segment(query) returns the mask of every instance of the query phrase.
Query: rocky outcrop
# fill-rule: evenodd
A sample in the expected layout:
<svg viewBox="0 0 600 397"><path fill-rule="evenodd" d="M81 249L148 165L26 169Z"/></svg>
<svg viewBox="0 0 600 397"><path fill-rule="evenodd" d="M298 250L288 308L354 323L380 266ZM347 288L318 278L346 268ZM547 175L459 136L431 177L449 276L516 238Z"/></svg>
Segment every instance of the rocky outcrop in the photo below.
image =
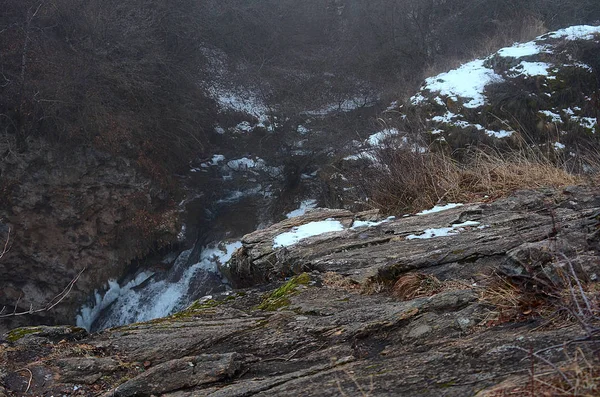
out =
<svg viewBox="0 0 600 397"><path fill-rule="evenodd" d="M550 362L558 366L575 348L592 357L598 346L594 318L573 315L591 327L583 328L572 318L543 317L538 306L519 307L510 319L489 299L492 272L537 291L562 268L571 266L592 295L598 272L600 194L597 188L574 187L559 191L523 191L496 202L467 205L437 213L373 222L374 213L353 214L345 211L318 210L244 237L244 247L229 267L235 281L242 273L256 280L272 280L301 271L307 272L284 281L256 285L210 300L201 301L169 317L107 330L89 336L79 329L25 328L6 333L0 351L0 384L10 396L37 394L151 396L274 396L386 395L469 396ZM285 248L273 248L273 238L297 226L324 219L337 219L346 229L308 238ZM417 288L411 288L405 280L417 271L423 278ZM392 290L387 283L398 279L402 280Z"/></svg>
<svg viewBox="0 0 600 397"><path fill-rule="evenodd" d="M171 241L177 234L177 215L167 193L139 172L134 164L123 158L114 157L89 147L80 147L67 152L38 138L30 138L28 152L20 153L15 148L10 135L0 142L0 188L2 192L0 212L2 246L8 238L10 249L0 261L0 308L7 306L2 314L40 309L56 302L56 298L81 271L85 269L66 298L51 311L18 317L4 318L0 321L0 330L24 323L72 323L78 308L95 289L102 288L108 279L122 277L131 259L144 255L154 243Z"/></svg>
<svg viewBox="0 0 600 397"><path fill-rule="evenodd" d="M361 283L392 279L405 272L416 270L429 272L442 279L457 278L469 279L480 273L487 273L504 267L516 271L529 261L528 257L537 252L532 246L545 247L552 245L568 252L593 253L598 249L594 226L598 220L593 217L600 207L600 200L591 189L574 187L559 193L551 191L524 191L492 203L471 204L436 213L404 217L384 222L377 226L349 227L359 217L344 211L317 210L301 217L279 223L244 237L242 248L229 264L228 272L234 284L242 285L250 280L271 280L292 275L301 271L337 272ZM292 227L328 218L341 218L346 227L343 231L328 233L306 239L289 247L274 248L274 237L289 231ZM587 270L600 271L597 267ZM451 233L445 237L438 237L446 233Z"/></svg>

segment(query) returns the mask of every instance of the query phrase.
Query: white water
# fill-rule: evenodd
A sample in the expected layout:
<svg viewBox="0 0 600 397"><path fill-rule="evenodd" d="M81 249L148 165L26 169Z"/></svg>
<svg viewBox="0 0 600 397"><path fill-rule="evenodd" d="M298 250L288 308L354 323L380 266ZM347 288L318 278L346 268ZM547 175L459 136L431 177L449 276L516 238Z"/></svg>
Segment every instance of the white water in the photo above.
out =
<svg viewBox="0 0 600 397"><path fill-rule="evenodd" d="M106 309L110 309L110 314L101 321L100 328L106 328L168 316L177 310L182 309L190 303L189 298L194 278L203 272L212 275L211 277L220 277L218 273L218 266L226 263L237 249L241 247L241 242L233 242L208 246L202 250L199 262L182 271L192 250L182 252L173 267L172 272L183 271L180 277L167 274L167 278L159 280L151 279L153 273L140 273L134 279L121 286L114 280L108 280L107 290L103 295L95 292L95 301L92 305L83 307L76 318L76 324L88 330L99 326L94 324Z"/></svg>

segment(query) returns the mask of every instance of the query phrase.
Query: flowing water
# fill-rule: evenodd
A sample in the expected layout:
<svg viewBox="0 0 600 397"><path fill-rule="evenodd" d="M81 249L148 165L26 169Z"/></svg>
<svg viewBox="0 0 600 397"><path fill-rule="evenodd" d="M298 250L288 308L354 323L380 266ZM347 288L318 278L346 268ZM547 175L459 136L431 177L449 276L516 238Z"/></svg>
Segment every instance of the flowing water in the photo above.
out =
<svg viewBox="0 0 600 397"><path fill-rule="evenodd" d="M185 308L195 300L208 294L226 291L227 287L226 282L219 273L218 266L226 263L231 257L235 250L241 246L241 242L224 242L203 247L199 251L199 256L195 254L194 249L181 252L171 269L163 274L157 274L149 272L141 272L129 281L121 285L115 280L108 281L107 289L103 294L96 292L92 303L83 307L77 316L76 321L77 325L92 331L163 317Z"/></svg>

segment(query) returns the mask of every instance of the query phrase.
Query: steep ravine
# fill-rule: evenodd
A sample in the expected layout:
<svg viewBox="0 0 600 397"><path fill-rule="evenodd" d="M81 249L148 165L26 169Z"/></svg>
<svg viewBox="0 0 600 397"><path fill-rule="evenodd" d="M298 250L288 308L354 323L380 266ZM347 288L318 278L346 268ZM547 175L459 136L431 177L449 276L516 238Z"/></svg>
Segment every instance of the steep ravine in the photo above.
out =
<svg viewBox="0 0 600 397"><path fill-rule="evenodd" d="M44 306L60 293L81 270L86 269L64 301L51 311L1 320L0 328L7 329L22 324L74 323L77 314L81 315L80 324L95 329L166 315L203 296L227 291L216 268L222 266L229 250L245 234L283 219L292 210L318 206L359 210L364 195L357 187L360 181L353 180L366 167L378 167L373 153L388 142L425 151L424 142L455 148L465 144L483 144L506 148L523 144L521 135L512 130L493 135L509 125L512 114L498 118L511 96L502 93L519 90L518 109L526 108L520 100L535 101L535 108L522 114L515 124L527 125L540 147L548 147L552 157L570 156L586 171L586 165L579 156L578 141L592 146L597 140L596 128L597 64L592 56L598 45L598 27L575 27L544 35L531 42L508 47L491 56L427 80L421 91L405 104L381 104L374 97L364 101L353 100L351 93L340 105L300 111L292 118L279 117L275 105L265 103L252 87L219 80L226 77L222 69L212 71L216 80L206 88L221 109L209 146L191 163L189 171L173 178L184 193L181 202L174 202L158 184L152 182L129 161L85 146L66 155L41 140L30 142L31 150L26 154L17 153L10 138L2 142L2 206L3 238L10 227L12 248L0 262L3 277L0 292L0 305L25 311ZM254 281L255 273L229 280L235 287ZM423 137L409 132L422 122L427 127ZM457 84L466 72L472 85ZM538 69L517 70L515 65L534 65ZM111 303L115 295L126 293L120 303ZM571 87L582 83L585 89L575 92ZM97 315L106 318L92 324ZM588 127L572 123L583 120ZM165 246L158 251L155 242Z"/></svg>
<svg viewBox="0 0 600 397"><path fill-rule="evenodd" d="M4 335L0 350L0 395L155 396L351 396L496 396L489 389L504 381L527 386L528 372L533 366L537 374L553 374L553 368L566 368L570 357L584 356L593 364L598 346L597 332L586 331L582 324L598 330L597 319L587 316L562 317L542 316L543 311L561 309L550 296L534 306L507 308L511 294L499 301L492 298L495 282L514 283L532 294L539 288L548 288L571 265L591 297L600 271L600 192L597 187L575 186L557 190L545 189L521 191L495 202L438 208L436 212L394 219L380 219L375 212L361 213L318 209L243 237L243 246L228 265L230 277L249 286L217 300L202 300L169 317L110 329L93 335L74 327L34 327L14 330ZM340 228L287 245L281 236L324 223L339 223ZM389 288L398 279L404 287Z"/></svg>

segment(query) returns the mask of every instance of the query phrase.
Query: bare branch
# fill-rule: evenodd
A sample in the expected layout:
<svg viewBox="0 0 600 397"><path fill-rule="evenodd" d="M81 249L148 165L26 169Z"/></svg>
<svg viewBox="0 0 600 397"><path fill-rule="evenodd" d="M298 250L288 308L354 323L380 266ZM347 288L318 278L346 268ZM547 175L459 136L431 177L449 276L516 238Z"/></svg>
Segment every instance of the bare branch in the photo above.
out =
<svg viewBox="0 0 600 397"><path fill-rule="evenodd" d="M7 237L5 242L4 247L1 253L0 254L0 259L2 259L5 254L10 250L9 241L10 243L10 236L11 230L9 226Z"/></svg>
<svg viewBox="0 0 600 397"><path fill-rule="evenodd" d="M25 311L18 311L18 304L21 299L20 296L16 303L14 309L12 313L4 314L6 307L3 307L0 311L0 319L4 318L20 316L29 315L42 312L48 311L52 309L62 302L69 294L72 290L73 287L83 273L87 268L84 268L73 278L63 290L63 291L54 297L43 307L38 309L34 309L32 304L29 309Z"/></svg>

